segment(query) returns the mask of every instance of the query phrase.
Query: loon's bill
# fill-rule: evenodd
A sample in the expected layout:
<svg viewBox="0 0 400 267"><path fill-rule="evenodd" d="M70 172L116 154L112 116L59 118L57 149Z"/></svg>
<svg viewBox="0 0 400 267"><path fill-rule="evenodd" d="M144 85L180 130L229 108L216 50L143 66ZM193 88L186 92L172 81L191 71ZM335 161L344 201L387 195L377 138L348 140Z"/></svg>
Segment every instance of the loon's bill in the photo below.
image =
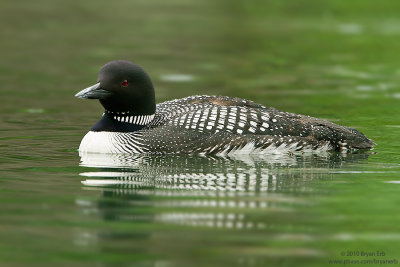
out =
<svg viewBox="0 0 400 267"><path fill-rule="evenodd" d="M100 82L88 87L81 91L76 94L75 97L85 99L102 99L107 97L111 95L111 92L101 88L100 86Z"/></svg>

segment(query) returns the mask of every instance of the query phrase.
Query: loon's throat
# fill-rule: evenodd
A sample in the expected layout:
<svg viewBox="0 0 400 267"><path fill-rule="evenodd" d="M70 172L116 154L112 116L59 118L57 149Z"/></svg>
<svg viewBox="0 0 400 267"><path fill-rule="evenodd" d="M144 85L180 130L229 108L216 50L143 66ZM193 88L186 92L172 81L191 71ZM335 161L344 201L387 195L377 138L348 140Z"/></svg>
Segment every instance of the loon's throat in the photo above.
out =
<svg viewBox="0 0 400 267"><path fill-rule="evenodd" d="M149 115L132 115L129 111L125 112L114 112L106 110L104 114L105 115L116 121L121 122L128 123L136 125L146 125L150 123L154 118L155 114Z"/></svg>

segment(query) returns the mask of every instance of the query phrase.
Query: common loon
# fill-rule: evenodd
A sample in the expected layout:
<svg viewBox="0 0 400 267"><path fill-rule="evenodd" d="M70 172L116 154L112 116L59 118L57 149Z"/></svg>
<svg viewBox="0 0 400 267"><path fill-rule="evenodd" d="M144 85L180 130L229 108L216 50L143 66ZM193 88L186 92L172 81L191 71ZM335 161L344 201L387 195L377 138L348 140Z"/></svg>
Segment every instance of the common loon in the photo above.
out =
<svg viewBox="0 0 400 267"><path fill-rule="evenodd" d="M285 112L250 101L234 97L197 95L165 102L156 105L153 85L150 78L142 68L128 61L119 60L106 63L99 71L97 83L79 92L75 96L79 98L90 99L98 99L105 109L103 116L84 137L78 150L83 153L122 153L126 154L149 153L217 154L284 153L355 150L373 148L374 142L355 129L337 125L328 121L307 116Z"/></svg>

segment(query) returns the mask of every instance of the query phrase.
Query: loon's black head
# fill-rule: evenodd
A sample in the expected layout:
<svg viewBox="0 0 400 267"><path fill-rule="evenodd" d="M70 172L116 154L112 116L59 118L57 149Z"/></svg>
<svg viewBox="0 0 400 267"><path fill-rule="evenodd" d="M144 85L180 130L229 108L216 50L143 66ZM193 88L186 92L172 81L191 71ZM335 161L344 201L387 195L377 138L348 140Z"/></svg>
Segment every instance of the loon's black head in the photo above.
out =
<svg viewBox="0 0 400 267"><path fill-rule="evenodd" d="M105 109L112 112L128 112L133 115L149 115L155 113L155 97L153 85L150 78L142 68L128 61L120 60L112 61L104 65L100 70L98 76L98 80L96 84L85 89L74 95L79 98L90 99L99 99Z"/></svg>

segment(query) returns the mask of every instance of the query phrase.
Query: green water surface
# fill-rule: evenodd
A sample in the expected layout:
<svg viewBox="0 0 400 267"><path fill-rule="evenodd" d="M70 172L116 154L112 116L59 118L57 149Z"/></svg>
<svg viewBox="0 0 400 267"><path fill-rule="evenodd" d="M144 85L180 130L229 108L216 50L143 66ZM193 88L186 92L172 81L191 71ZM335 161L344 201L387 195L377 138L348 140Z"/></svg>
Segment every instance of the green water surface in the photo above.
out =
<svg viewBox="0 0 400 267"><path fill-rule="evenodd" d="M341 266L393 266L400 262L400 158L399 154L400 74L400 2L363 0L315 0L185 1L181 0L117 1L5 0L0 6L0 266ZM124 59L136 62L147 70L154 83L158 102L195 94L227 95L245 98L282 110L319 117L360 130L377 143L372 153L293 156L240 156L227 158L186 156L104 156L80 157L76 149L83 136L104 112L97 101L83 101L73 97L76 92L96 82L98 69L105 63L116 59Z"/></svg>

